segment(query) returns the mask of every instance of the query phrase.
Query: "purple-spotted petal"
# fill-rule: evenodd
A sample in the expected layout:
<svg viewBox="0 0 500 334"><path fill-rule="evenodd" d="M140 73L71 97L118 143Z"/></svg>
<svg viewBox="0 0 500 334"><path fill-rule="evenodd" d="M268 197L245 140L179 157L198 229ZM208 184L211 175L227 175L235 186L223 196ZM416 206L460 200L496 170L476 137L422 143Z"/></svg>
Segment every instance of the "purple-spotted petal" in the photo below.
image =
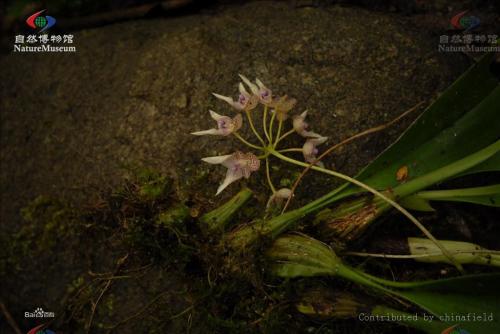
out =
<svg viewBox="0 0 500 334"><path fill-rule="evenodd" d="M257 171L260 167L260 161L258 158L258 157L251 153L248 153L246 154L247 166L251 172Z"/></svg>

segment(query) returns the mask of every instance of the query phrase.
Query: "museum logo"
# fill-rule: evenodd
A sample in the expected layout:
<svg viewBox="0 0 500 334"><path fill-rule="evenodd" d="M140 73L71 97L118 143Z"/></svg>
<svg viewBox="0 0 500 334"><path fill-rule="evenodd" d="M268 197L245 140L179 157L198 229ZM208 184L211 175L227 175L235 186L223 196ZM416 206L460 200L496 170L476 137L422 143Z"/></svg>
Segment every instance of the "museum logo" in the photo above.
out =
<svg viewBox="0 0 500 334"><path fill-rule="evenodd" d="M465 14L469 11L463 11L451 17L450 22L453 34L446 34L439 36L438 52L458 52L462 53L483 52L500 52L500 46L498 42L498 34L492 34L476 33L470 32L480 25L480 20L478 17Z"/></svg>
<svg viewBox="0 0 500 334"><path fill-rule="evenodd" d="M55 25L56 21L55 17L49 16L41 16L40 14L47 10L45 9L40 11L33 14L27 18L26 23L28 26L34 29L40 29L38 32L40 33L50 28Z"/></svg>
<svg viewBox="0 0 500 334"><path fill-rule="evenodd" d="M441 334L470 334L469 332L461 328L457 326L459 325L454 325L442 331Z"/></svg>
<svg viewBox="0 0 500 334"><path fill-rule="evenodd" d="M47 53L76 52L76 47L73 45L74 41L74 36L71 34L48 34L47 30L56 24L56 20L54 17L47 15L40 15L46 11L45 9L35 13L28 17L25 21L28 26L34 30L38 30L31 34L19 34L15 36L13 47L13 52L30 53Z"/></svg>
<svg viewBox="0 0 500 334"><path fill-rule="evenodd" d="M38 326L37 326L28 331L27 334L55 334L57 333L49 329L45 329L46 325L47 324L43 324Z"/></svg>
<svg viewBox="0 0 500 334"><path fill-rule="evenodd" d="M480 20L478 17L470 15L466 16L467 11L463 11L459 13L452 17L450 21L452 26L457 30L463 30L466 32L471 30L479 26L480 24Z"/></svg>

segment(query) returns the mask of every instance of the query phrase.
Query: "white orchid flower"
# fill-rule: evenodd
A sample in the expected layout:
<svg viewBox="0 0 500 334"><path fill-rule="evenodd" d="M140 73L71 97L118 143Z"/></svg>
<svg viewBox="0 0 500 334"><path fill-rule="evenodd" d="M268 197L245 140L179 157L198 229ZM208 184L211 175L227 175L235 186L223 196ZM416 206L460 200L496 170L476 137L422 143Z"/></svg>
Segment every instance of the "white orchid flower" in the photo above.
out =
<svg viewBox="0 0 500 334"><path fill-rule="evenodd" d="M234 132L238 131L241 128L243 120L241 114L237 114L233 119L227 116L222 116L211 110L209 110L211 116L217 123L217 128L213 128L208 130L193 132L191 134L200 136L201 135L216 135L227 136Z"/></svg>
<svg viewBox="0 0 500 334"><path fill-rule="evenodd" d="M209 157L203 158L202 160L208 163L213 164L220 164L228 169L225 178L223 182L218 188L216 194L217 196L220 193L228 186L232 183L244 177L244 178L248 179L252 173L258 170L260 166L260 160L254 154L250 153L245 153L238 151L230 155L228 155Z"/></svg>
<svg viewBox="0 0 500 334"><path fill-rule="evenodd" d="M273 100L272 91L268 88L257 78L255 80L256 84L253 83L248 79L244 76L240 74L239 76L243 81L250 89L255 96L257 96L260 102L265 105L269 105L273 103Z"/></svg>
<svg viewBox="0 0 500 334"><path fill-rule="evenodd" d="M245 111L249 111L255 108L258 104L258 100L257 96L248 93L248 92L245 88L241 82L239 86L240 95L237 101L234 101L231 97L223 96L219 94L213 93L212 94L219 99L226 102L234 108L240 111L244 110Z"/></svg>
<svg viewBox="0 0 500 334"><path fill-rule="evenodd" d="M318 153L318 149L315 147L317 146L324 143L329 138L327 137L320 137L318 138L311 138L307 139L302 149L303 155L306 161L310 163L312 163L316 160L316 156ZM324 167L323 163L320 161L315 164L321 167Z"/></svg>
<svg viewBox="0 0 500 334"><path fill-rule="evenodd" d="M267 208L268 208L273 204L278 204L278 205L284 200L288 199L292 194L292 190L287 188L283 188L278 190L272 195L271 195L267 203Z"/></svg>
<svg viewBox="0 0 500 334"><path fill-rule="evenodd" d="M296 132L303 137L308 138L318 138L322 137L322 136L314 132L308 130L309 125L306 121L305 123L305 119L307 115L307 110L301 114L293 117L293 127Z"/></svg>

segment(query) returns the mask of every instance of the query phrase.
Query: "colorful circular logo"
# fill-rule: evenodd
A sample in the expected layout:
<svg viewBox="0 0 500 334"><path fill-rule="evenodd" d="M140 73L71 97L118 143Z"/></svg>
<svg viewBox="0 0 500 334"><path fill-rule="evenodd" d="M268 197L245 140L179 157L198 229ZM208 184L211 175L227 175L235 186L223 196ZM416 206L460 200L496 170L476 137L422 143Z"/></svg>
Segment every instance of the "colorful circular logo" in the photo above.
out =
<svg viewBox="0 0 500 334"><path fill-rule="evenodd" d="M31 329L27 334L55 334L57 333L49 329L45 329L46 324L42 324L36 327Z"/></svg>
<svg viewBox="0 0 500 334"><path fill-rule="evenodd" d="M468 331L462 328L457 325L455 325L453 326L448 328L444 330L443 330L441 334L470 334Z"/></svg>
<svg viewBox="0 0 500 334"><path fill-rule="evenodd" d="M467 11L463 11L452 17L451 22L452 26L456 29L468 31L473 29L480 25L480 19L475 16L466 16L464 15L468 12Z"/></svg>
<svg viewBox="0 0 500 334"><path fill-rule="evenodd" d="M45 11L45 9L31 15L26 21L27 25L32 28L35 29L40 29L39 32L42 32L46 30L55 25L56 21L55 17L49 16L41 16L39 15Z"/></svg>

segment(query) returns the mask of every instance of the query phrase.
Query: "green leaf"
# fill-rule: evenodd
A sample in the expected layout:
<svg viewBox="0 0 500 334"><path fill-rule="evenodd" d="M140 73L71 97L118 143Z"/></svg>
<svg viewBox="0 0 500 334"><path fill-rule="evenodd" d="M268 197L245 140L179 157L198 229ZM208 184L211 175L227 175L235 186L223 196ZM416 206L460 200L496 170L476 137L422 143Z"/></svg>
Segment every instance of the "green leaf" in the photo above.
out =
<svg viewBox="0 0 500 334"><path fill-rule="evenodd" d="M493 334L497 334L500 327L500 303L498 303L500 296L497 286L500 279L500 273L493 274L471 275L453 278L429 281L418 283L413 283L411 288L399 291L399 294L403 296L408 300L439 317L454 315L492 317L481 321L475 320L470 321L452 320L444 321L453 325L459 323L460 327L472 333Z"/></svg>
<svg viewBox="0 0 500 334"><path fill-rule="evenodd" d="M429 201L447 201L464 202L488 206L500 207L500 184L497 185L460 189L423 191L416 193L401 200L401 204L407 208L422 211L433 211Z"/></svg>
<svg viewBox="0 0 500 334"><path fill-rule="evenodd" d="M275 274L282 277L321 276L338 276L358 284L369 287L382 294L392 295L404 299L441 318L439 320L452 325L459 323L461 327L473 333L496 334L500 325L500 291L497 287L500 279L500 273L472 275L444 279L419 282L395 282L373 276L344 264L329 247L314 238L298 235L279 237L267 255L273 262L272 270ZM489 317L484 321L464 321L443 317L458 316L466 316L475 316Z"/></svg>
<svg viewBox="0 0 500 334"><path fill-rule="evenodd" d="M380 189L394 188L399 184L396 175L399 168L406 166L409 171L408 176L410 180L460 159L488 145L497 140L500 133L500 126L498 110L500 103L500 89L498 85L498 80L489 70L493 55L489 54L483 57L481 61L467 71L438 98L403 134L399 139L358 174L357 179L374 187Z"/></svg>
<svg viewBox="0 0 500 334"><path fill-rule="evenodd" d="M404 188L404 196L408 195L407 191L413 192L429 187L429 183L419 182L419 178L470 156L499 140L500 126L498 108L500 104L500 89L498 80L490 71L490 65L493 55L487 54L458 79L402 134L400 138L382 153L356 176L358 180L380 190ZM361 191L356 185L346 184L340 188L326 195L316 208ZM486 161L480 160L476 165L483 164L482 169L492 169L498 158L499 152L493 152L494 157L488 156ZM408 176L401 184L396 175L401 168L407 168ZM433 179L434 183L447 179L456 175L443 174L442 179ZM467 166L467 169L473 169L477 165ZM462 170L456 170L456 174L466 172Z"/></svg>
<svg viewBox="0 0 500 334"><path fill-rule="evenodd" d="M413 196L408 196L399 201L400 204L404 207L411 210L426 212L432 212L436 210L430 205L429 201L421 198L415 195L411 195Z"/></svg>
<svg viewBox="0 0 500 334"><path fill-rule="evenodd" d="M473 174L485 172L500 172L500 153L497 153L491 157L487 160L477 165L472 168L465 171L456 176L456 177Z"/></svg>

